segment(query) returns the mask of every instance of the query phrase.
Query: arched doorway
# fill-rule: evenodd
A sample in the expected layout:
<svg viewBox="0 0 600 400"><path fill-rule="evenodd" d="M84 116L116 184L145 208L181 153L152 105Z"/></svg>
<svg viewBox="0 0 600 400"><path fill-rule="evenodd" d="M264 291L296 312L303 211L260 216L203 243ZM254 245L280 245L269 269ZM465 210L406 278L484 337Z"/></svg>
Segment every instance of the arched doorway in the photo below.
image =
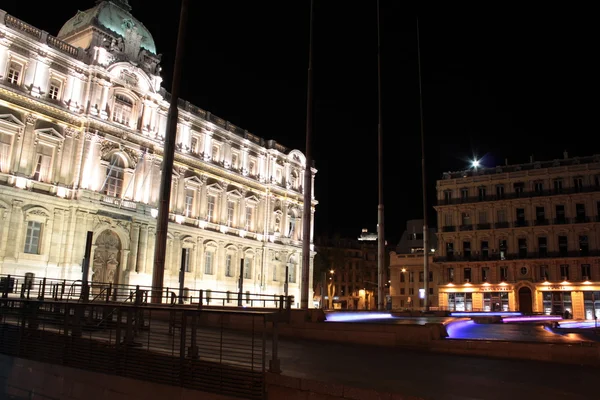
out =
<svg viewBox="0 0 600 400"><path fill-rule="evenodd" d="M525 314L529 314L533 312L532 305L532 293L530 287L524 286L519 289L518 293L519 299L519 308L521 312Z"/></svg>
<svg viewBox="0 0 600 400"><path fill-rule="evenodd" d="M94 251L94 258L92 272L92 283L111 283L115 284L119 282L119 277L118 268L120 260L121 241L116 233L107 229L99 235L95 242L96 247Z"/></svg>

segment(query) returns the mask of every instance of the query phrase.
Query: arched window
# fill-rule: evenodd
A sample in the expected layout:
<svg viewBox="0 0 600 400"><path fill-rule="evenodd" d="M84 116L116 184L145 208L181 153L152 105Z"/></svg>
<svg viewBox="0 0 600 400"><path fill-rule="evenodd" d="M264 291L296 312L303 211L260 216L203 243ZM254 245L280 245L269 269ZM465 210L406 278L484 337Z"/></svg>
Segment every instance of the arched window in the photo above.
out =
<svg viewBox="0 0 600 400"><path fill-rule="evenodd" d="M125 166L123 158L117 154L113 154L110 160L110 164L107 170L105 188L105 194L114 197L120 197L122 193L123 186L124 168Z"/></svg>
<svg viewBox="0 0 600 400"><path fill-rule="evenodd" d="M293 210L289 210L288 215L288 225L287 229L286 236L290 238L294 238L294 236L296 228L296 212Z"/></svg>
<svg viewBox="0 0 600 400"><path fill-rule="evenodd" d="M134 104L132 100L128 97L124 95L120 94L116 94L114 100L114 104L112 116L113 117L113 121L130 127L130 122L133 116L133 112Z"/></svg>

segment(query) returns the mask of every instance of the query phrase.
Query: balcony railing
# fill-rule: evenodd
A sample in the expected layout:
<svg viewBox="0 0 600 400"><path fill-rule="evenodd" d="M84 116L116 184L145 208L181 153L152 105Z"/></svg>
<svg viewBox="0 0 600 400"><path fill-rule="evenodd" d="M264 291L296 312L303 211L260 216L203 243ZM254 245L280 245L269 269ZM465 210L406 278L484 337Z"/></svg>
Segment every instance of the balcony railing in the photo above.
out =
<svg viewBox="0 0 600 400"><path fill-rule="evenodd" d="M502 256L498 253L487 254L480 254L472 253L469 255L438 256L434 257L434 262L470 262L493 261L505 261L524 259L536 259L559 258L569 258L592 257L600 256L600 250L588 250L586 251L548 252L540 251L536 252L518 253L507 253Z"/></svg>
<svg viewBox="0 0 600 400"><path fill-rule="evenodd" d="M555 190L527 191L506 193L502 195L491 195L479 196L481 195L456 198L446 198L437 200L437 205L453 205L480 202L495 201L546 196L567 195L565 194L586 193L600 191L600 186L594 185L587 185L589 186L566 188Z"/></svg>
<svg viewBox="0 0 600 400"><path fill-rule="evenodd" d="M544 226L552 224L555 225L562 225L576 223L583 223L600 222L600 216L589 217L588 215L584 217L567 218L541 219L537 219L532 221L522 220L511 222L504 221L506 222L485 223L461 225L458 227L460 231L470 231L474 229L479 230L485 230L494 228L495 229L505 229L512 228L527 227L531 225L536 226ZM457 227L455 226L442 226L441 231L444 232L455 232Z"/></svg>

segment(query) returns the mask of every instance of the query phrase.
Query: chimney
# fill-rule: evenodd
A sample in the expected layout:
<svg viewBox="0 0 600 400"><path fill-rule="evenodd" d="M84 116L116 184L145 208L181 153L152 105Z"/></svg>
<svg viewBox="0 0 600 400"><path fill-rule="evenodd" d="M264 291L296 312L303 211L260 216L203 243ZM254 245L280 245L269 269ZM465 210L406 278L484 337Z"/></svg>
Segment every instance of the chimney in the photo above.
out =
<svg viewBox="0 0 600 400"><path fill-rule="evenodd" d="M568 153L566 150L563 152L563 155L564 159L568 159L569 158Z"/></svg>
<svg viewBox="0 0 600 400"><path fill-rule="evenodd" d="M533 163L534 162L534 158L532 154L530 157L530 163Z"/></svg>

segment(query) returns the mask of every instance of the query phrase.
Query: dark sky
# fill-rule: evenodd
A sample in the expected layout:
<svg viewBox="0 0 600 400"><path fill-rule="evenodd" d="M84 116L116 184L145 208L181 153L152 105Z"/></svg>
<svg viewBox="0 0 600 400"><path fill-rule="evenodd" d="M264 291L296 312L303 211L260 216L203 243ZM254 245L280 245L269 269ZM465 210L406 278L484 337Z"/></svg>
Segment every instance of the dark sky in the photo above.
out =
<svg viewBox="0 0 600 400"><path fill-rule="evenodd" d="M527 162L532 154L536 160L560 158L566 149L571 156L597 153L598 121L591 115L597 108L596 61L598 31L591 9L550 8L550 3L534 6L502 4L501 8L439 8L423 8L417 11L400 0L381 0L385 216L387 239L394 243L401 235L407 219L422 218L421 165L416 27L417 14L420 22L424 116L429 202L433 206L436 181L444 171L464 169L473 156L483 157L483 165ZM305 151L306 92L308 53L309 0L280 1L218 1L190 1L182 97L197 105L257 135ZM377 45L376 0L316 0L314 41L315 111L313 154L317 167L316 196L320 203L316 215L316 233L356 237L363 227L375 230L377 219ZM132 12L153 34L159 54L163 54L164 85L170 89L180 1L162 2L131 0ZM32 2L4 0L1 7L13 15L53 34L78 10L92 7L95 1ZM428 215L436 218L432 207Z"/></svg>

